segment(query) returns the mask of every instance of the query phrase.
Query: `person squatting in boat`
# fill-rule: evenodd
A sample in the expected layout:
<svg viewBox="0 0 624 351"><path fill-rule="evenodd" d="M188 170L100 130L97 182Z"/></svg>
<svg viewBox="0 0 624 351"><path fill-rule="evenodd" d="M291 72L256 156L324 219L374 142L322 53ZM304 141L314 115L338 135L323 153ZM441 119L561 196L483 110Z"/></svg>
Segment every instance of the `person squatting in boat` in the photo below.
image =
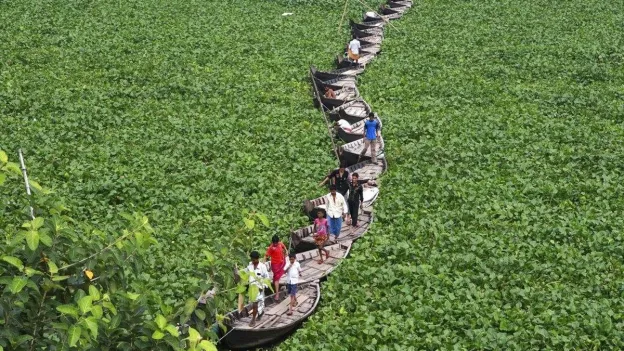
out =
<svg viewBox="0 0 624 351"><path fill-rule="evenodd" d="M358 63L359 58L359 54L361 46L361 45L360 41L356 38L355 38L349 42L348 47L348 58L356 63Z"/></svg>
<svg viewBox="0 0 624 351"><path fill-rule="evenodd" d="M324 96L325 98L336 99L336 94L334 90L329 87L325 87L325 91Z"/></svg>

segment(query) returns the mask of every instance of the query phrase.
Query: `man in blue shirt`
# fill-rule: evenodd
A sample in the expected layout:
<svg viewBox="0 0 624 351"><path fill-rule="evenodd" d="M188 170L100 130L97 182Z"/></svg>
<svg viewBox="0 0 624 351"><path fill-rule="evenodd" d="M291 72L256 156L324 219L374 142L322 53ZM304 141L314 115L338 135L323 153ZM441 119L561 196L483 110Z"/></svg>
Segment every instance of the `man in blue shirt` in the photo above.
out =
<svg viewBox="0 0 624 351"><path fill-rule="evenodd" d="M375 114L371 111L368 116L369 117L365 122L363 134L364 138L364 147L358 159L358 163L365 154L370 145L372 162L377 164L377 154L376 152L377 140L379 137L380 125L379 121L375 118Z"/></svg>

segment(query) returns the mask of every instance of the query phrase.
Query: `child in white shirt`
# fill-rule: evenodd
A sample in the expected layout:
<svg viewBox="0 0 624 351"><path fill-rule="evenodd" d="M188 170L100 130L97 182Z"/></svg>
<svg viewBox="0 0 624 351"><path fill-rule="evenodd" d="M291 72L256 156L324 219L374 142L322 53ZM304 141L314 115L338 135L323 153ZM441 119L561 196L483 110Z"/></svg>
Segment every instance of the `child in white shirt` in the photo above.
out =
<svg viewBox="0 0 624 351"><path fill-rule="evenodd" d="M296 261L296 254L292 253L289 256L289 262L286 263L284 270L287 276L286 285L287 291L290 297L290 306L289 311L287 315L293 315L293 309L297 303L296 298L298 279L301 275L301 267L298 261Z"/></svg>

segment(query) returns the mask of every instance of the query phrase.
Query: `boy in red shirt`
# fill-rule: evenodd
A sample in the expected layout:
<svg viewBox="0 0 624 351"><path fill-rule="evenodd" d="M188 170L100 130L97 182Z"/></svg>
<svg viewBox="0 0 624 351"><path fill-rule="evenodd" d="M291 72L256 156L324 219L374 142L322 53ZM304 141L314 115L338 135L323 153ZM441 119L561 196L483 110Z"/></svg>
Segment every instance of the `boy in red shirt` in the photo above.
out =
<svg viewBox="0 0 624 351"><path fill-rule="evenodd" d="M284 275L285 257L288 255L288 251L285 245L280 241L278 236L274 235L272 238L272 244L268 247L265 255L265 259L270 257L271 267L273 274L273 278L275 297L275 301L279 300L279 282L280 278Z"/></svg>

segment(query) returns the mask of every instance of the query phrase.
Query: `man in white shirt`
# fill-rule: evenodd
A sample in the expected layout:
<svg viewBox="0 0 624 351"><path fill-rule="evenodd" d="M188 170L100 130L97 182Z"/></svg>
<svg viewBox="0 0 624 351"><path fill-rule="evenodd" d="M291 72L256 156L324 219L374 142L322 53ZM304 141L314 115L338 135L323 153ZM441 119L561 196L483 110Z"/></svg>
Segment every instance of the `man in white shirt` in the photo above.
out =
<svg viewBox="0 0 624 351"><path fill-rule="evenodd" d="M297 305L296 297L297 289L298 279L301 275L301 267L298 261L296 261L296 254L292 253L289 256L289 262L287 262L284 268L287 276L286 283L287 281L286 288L288 293L290 297L290 307L289 311L286 315L292 315L294 307Z"/></svg>
<svg viewBox="0 0 624 351"><path fill-rule="evenodd" d="M330 194L327 195L326 211L329 224L329 235L334 237L336 241L341 231L343 217L344 219L348 212L348 208L346 202L344 198L341 194L337 192L337 189L335 185L330 186Z"/></svg>
<svg viewBox="0 0 624 351"><path fill-rule="evenodd" d="M258 288L258 293L253 303L252 319L249 326L254 326L257 314L262 314L264 307L264 290L266 287L262 279L269 279L268 269L264 263L259 262L260 254L256 251L252 251L250 255L251 261L246 270L249 272L249 284Z"/></svg>
<svg viewBox="0 0 624 351"><path fill-rule="evenodd" d="M359 57L359 53L361 46L361 45L360 41L356 38L355 38L349 42L348 47L348 57L356 63L358 63Z"/></svg>

